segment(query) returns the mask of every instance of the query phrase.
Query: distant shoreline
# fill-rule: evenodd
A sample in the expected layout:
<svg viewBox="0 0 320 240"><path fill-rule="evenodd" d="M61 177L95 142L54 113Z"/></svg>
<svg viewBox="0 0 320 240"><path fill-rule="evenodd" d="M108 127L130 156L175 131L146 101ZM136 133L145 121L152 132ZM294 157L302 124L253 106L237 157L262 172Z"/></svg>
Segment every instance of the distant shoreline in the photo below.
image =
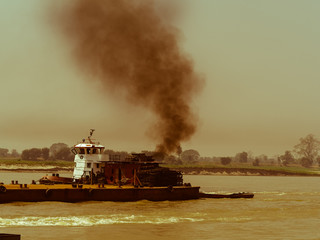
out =
<svg viewBox="0 0 320 240"><path fill-rule="evenodd" d="M264 169L263 167L259 168L246 168L228 167L229 168L220 167L176 167L178 166L172 167L169 166L170 169L182 172L185 175L205 175L228 176L315 176L320 177L320 172L312 171L305 172L301 172L286 170ZM72 172L74 167L65 167L46 165L48 166L43 166L13 165L0 165L0 172L43 172L47 173L66 172Z"/></svg>
<svg viewBox="0 0 320 240"><path fill-rule="evenodd" d="M181 171L184 175L210 175L233 176L315 176L320 177L320 172L304 172L306 173L301 172L297 172L282 170L277 170L258 168L260 169L242 168L221 168L217 167L213 168L199 167L180 167L182 168L176 167L178 168L170 168L177 171Z"/></svg>

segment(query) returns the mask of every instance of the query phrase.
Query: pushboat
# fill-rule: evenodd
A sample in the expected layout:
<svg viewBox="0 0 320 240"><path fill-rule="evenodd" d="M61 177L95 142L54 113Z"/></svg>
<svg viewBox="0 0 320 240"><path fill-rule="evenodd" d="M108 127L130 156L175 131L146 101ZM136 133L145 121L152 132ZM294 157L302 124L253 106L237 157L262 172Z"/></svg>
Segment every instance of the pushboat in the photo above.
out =
<svg viewBox="0 0 320 240"><path fill-rule="evenodd" d="M9 185L0 184L0 203L19 202L34 202L49 201L72 202L95 201L137 201L141 200L160 201L189 200L203 198L221 198L222 195L203 193L199 192L200 186L193 186L189 183L183 183L183 177L181 172L162 167L152 157L142 153L136 154L132 154L124 159L116 155L104 154L105 147L91 138L95 129L91 129L89 137L81 142L73 146L71 150L75 156L74 159L75 165L72 178L60 177L58 173L51 176L45 176L40 179L38 184L34 181L30 184L19 184L13 181ZM246 198L253 197L253 195L241 193L223 197L236 198Z"/></svg>
<svg viewBox="0 0 320 240"><path fill-rule="evenodd" d="M83 139L81 143L74 145L71 151L75 156L74 159L75 166L73 172L73 177L71 178L60 177L59 174L52 174L52 176L44 176L38 181L42 184L88 184L92 185L96 184L107 185L116 185L120 186L127 185L132 185L136 187L146 187L183 186L183 177L181 172L172 170L168 168L162 167L154 160L152 156L149 156L144 153L134 153L124 158L119 155L104 154L105 147L91 138L95 129L91 129L90 135L87 139Z"/></svg>

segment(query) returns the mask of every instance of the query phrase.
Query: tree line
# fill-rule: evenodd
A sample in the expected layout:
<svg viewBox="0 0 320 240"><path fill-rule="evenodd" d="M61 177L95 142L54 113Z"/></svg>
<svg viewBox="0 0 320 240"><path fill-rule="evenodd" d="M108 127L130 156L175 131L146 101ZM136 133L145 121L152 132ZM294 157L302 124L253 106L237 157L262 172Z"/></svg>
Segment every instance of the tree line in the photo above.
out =
<svg viewBox="0 0 320 240"><path fill-rule="evenodd" d="M50 146L50 148L45 147L43 148L35 148L27 149L23 150L21 154L19 154L14 148L11 153L10 153L8 149L2 148L0 148L0 157L5 158L19 158L19 157L23 160L60 160L73 161L74 155L70 152L70 148L67 144L63 143L55 143Z"/></svg>
<svg viewBox="0 0 320 240"><path fill-rule="evenodd" d="M266 165L275 165L286 166L294 164L296 165L300 165L304 167L310 167L316 164L320 167L320 140L316 138L313 134L310 134L305 137L300 138L298 144L294 145L292 150L286 150L283 154L271 159L264 154L259 156L254 157L252 153L246 151L238 153L233 157L200 157L200 154L195 150L189 150L183 151L181 155L178 158L174 156L170 156L165 159L168 163L173 164L196 164L203 163L207 162L225 165L227 165L233 162L237 163L252 164L253 166Z"/></svg>
<svg viewBox="0 0 320 240"><path fill-rule="evenodd" d="M320 148L320 141L312 134L310 134L305 137L299 139L299 143L294 146L292 151L287 150L285 153L278 158L279 163L286 166L287 165L291 163L295 163L299 162L302 166L307 167L311 167L314 163L318 164L319 167L320 165L320 158L319 154Z"/></svg>
<svg viewBox="0 0 320 240"><path fill-rule="evenodd" d="M295 145L291 151L287 150L275 159L269 159L266 155L262 155L254 157L251 152L244 151L236 154L234 157L201 157L198 151L193 149L183 151L178 155L168 155L160 154L150 151L143 151L143 153L153 156L155 160L169 164L179 165L184 164L218 163L223 165L227 165L233 162L248 164L250 163L255 166L264 165L274 165L287 166L291 164L299 164L305 167L310 167L315 164L320 165L320 141L312 134L310 134L305 137L300 138L298 144ZM20 155L14 148L10 153L8 149L0 148L0 157L5 158L9 157L16 158L21 157L22 160L60 160L73 161L74 155L72 154L68 145L64 143L54 143L48 148L38 148L24 149ZM124 160L131 154L124 151L105 150L103 154L108 154L113 160Z"/></svg>
<svg viewBox="0 0 320 240"><path fill-rule="evenodd" d="M243 152L239 153L234 157L222 157L218 158L223 165L229 165L232 161L242 163L246 163L251 162L253 166L266 165L274 165L287 166L291 164L300 165L304 167L310 167L316 164L320 167L320 141L312 134L310 134L305 137L300 138L298 144L294 145L292 150L286 150L283 154L278 156L274 159L270 159L265 155L261 155L254 158L250 152Z"/></svg>
<svg viewBox="0 0 320 240"><path fill-rule="evenodd" d="M23 160L60 160L73 161L74 155L71 153L70 148L67 144L63 143L55 143L50 146L50 148L36 148L26 149L22 151L21 158Z"/></svg>

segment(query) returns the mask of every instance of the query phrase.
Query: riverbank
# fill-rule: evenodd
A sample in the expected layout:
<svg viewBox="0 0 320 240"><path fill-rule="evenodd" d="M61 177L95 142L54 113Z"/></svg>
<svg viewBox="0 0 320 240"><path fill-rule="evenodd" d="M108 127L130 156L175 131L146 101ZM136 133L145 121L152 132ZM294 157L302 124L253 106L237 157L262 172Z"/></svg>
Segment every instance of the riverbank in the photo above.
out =
<svg viewBox="0 0 320 240"><path fill-rule="evenodd" d="M27 172L50 172L73 171L74 163L75 162L60 160L56 160L34 161L30 160L12 159L0 159L0 172L2 171Z"/></svg>
<svg viewBox="0 0 320 240"><path fill-rule="evenodd" d="M266 166L256 167L255 168L251 167L221 167L217 166L213 167L203 167L199 166L187 167L179 167L175 166L170 168L177 171L181 171L185 175L220 175L243 176L316 176L320 177L320 171L317 169L293 168L287 167L270 167Z"/></svg>
<svg viewBox="0 0 320 240"><path fill-rule="evenodd" d="M41 165L37 166L33 165L34 166L24 165L1 165L0 163L0 172L43 172L47 173L58 172L69 172L73 171L73 167L65 167L50 165L43 166Z"/></svg>
<svg viewBox="0 0 320 240"><path fill-rule="evenodd" d="M73 170L73 168L64 167L48 166L32 166L32 167L24 165L25 166L4 166L0 165L0 172L42 172L46 173L65 172L72 172Z"/></svg>

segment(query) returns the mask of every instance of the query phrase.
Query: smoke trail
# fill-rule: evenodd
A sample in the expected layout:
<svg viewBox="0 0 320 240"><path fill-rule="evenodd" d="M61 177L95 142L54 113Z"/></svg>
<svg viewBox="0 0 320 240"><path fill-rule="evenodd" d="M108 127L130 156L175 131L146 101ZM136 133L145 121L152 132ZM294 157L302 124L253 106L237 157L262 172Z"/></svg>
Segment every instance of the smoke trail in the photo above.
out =
<svg viewBox="0 0 320 240"><path fill-rule="evenodd" d="M152 0L76 0L63 14L63 18L59 22L67 32L72 44L76 46L77 60L81 68L97 76L107 89L114 88L120 88L124 90L131 103L141 105L149 109L156 115L157 119L155 130L161 141L157 146L157 151L164 153L171 153L179 150L181 141L188 140L194 133L196 129L196 120L190 108L190 103L194 95L201 87L202 80L194 73L192 61L180 51L178 44L178 37L179 31L161 18Z"/></svg>

